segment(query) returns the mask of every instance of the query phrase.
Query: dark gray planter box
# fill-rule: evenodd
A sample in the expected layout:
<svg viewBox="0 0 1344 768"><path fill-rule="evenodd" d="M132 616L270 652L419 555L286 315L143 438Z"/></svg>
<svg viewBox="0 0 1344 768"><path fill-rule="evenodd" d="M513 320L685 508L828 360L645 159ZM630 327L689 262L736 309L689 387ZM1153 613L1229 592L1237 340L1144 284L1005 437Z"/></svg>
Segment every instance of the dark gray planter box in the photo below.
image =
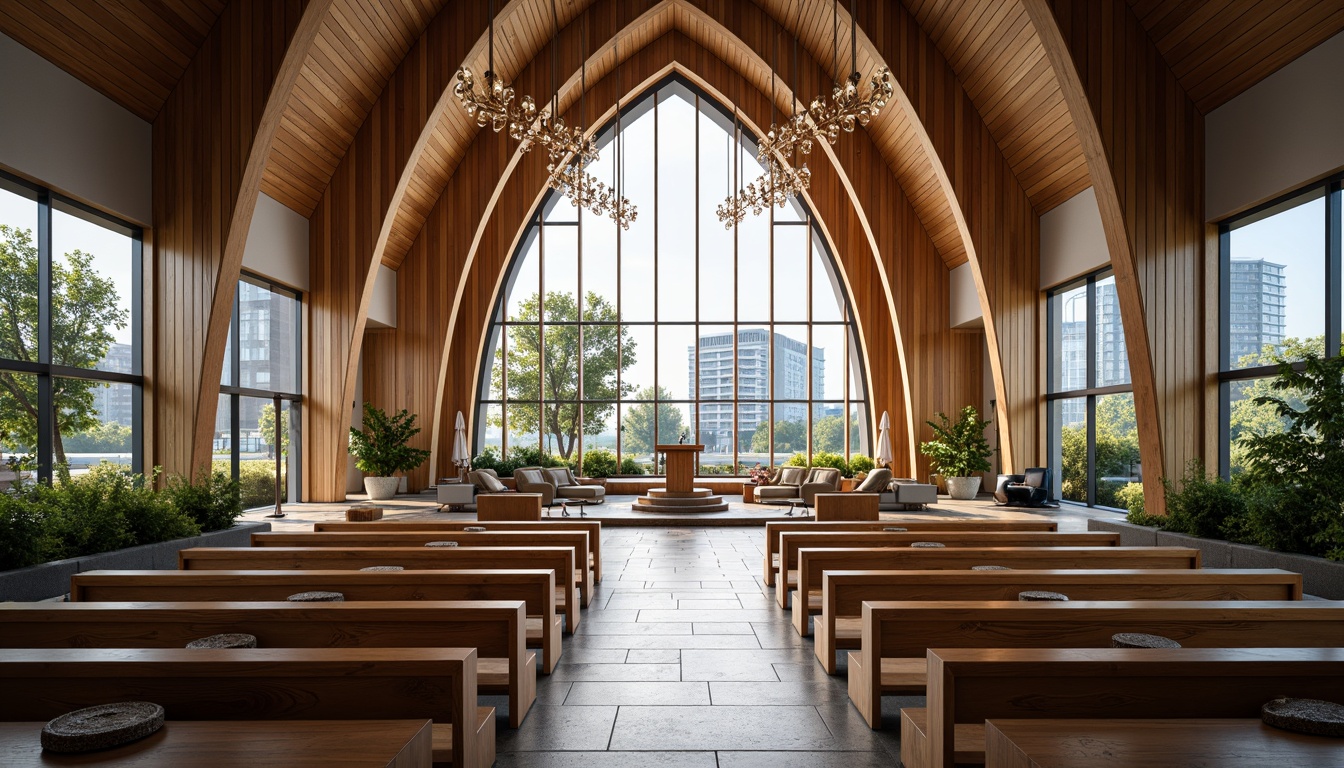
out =
<svg viewBox="0 0 1344 768"><path fill-rule="evenodd" d="M39 601L64 595L70 591L70 577L77 573L94 570L169 570L178 568L178 551L194 547L245 547L250 545L250 534L271 530L271 524L266 522L238 523L229 529L207 533L198 536L139 546L93 555L50 562L12 571L0 572L0 601Z"/></svg>
<svg viewBox="0 0 1344 768"><path fill-rule="evenodd" d="M1103 531L1120 533L1122 546L1179 546L1200 549L1202 567L1258 569L1277 568L1302 574L1304 592L1309 595L1334 600L1344 599L1344 563L1306 555L1279 552L1254 546L1163 531L1151 527L1134 525L1127 522L1089 519L1087 528L1091 531Z"/></svg>

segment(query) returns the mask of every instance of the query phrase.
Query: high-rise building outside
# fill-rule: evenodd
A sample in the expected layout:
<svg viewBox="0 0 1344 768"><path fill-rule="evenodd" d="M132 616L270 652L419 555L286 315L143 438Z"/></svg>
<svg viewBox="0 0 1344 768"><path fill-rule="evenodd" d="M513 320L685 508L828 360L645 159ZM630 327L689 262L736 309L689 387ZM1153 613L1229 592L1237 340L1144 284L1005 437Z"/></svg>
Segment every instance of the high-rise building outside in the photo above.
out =
<svg viewBox="0 0 1344 768"><path fill-rule="evenodd" d="M1275 346L1281 344L1284 338L1286 306L1286 288L1285 265L1259 259L1255 260L1230 260L1230 269L1227 343L1230 363L1235 367L1242 357L1260 354L1266 345Z"/></svg>
<svg viewBox="0 0 1344 768"><path fill-rule="evenodd" d="M748 450L755 431L770 420L770 399L775 400L774 421L805 421L807 416L808 384L810 374L812 383L811 400L824 399L825 349L812 348L810 361L806 342L764 329L739 329L735 351L733 333L710 334L699 337L699 350L688 346L688 375L691 389L696 389L698 380L699 412L696 416L700 438L709 452L731 452L734 429L734 384L737 394L736 432L739 450ZM773 357L773 379L770 373Z"/></svg>
<svg viewBox="0 0 1344 768"><path fill-rule="evenodd" d="M1108 280L1096 283L1094 324L1096 335L1095 386L1110 386L1130 382L1125 336L1114 281ZM1058 391L1063 392L1088 388L1088 325L1085 313L1065 308L1066 315L1081 318L1060 323L1060 356ZM1061 404L1060 420L1063 426L1084 424L1086 420L1086 403L1083 398L1064 400ZM1085 301L1086 292L1077 292L1071 300L1081 303Z"/></svg>
<svg viewBox="0 0 1344 768"><path fill-rule="evenodd" d="M94 411L100 421L128 427L133 427L133 407L134 387L127 384L111 384L93 387ZM113 342L97 369L104 371L128 374L132 372L133 362L133 345Z"/></svg>

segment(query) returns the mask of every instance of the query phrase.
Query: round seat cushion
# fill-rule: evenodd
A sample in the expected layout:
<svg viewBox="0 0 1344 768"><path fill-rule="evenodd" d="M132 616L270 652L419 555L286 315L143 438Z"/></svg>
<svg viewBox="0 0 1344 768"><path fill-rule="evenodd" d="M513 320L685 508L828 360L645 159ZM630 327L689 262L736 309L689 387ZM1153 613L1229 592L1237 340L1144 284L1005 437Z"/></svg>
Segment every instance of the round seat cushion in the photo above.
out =
<svg viewBox="0 0 1344 768"><path fill-rule="evenodd" d="M1336 737L1344 737L1344 705L1315 699L1303 699L1281 698L1270 701L1262 707L1261 715L1263 722L1274 727L1305 734Z"/></svg>
<svg viewBox="0 0 1344 768"><path fill-rule="evenodd" d="M1152 649L1165 648L1182 648L1181 644L1169 638L1157 635L1142 633L1117 633L1111 637L1112 648L1148 648Z"/></svg>
<svg viewBox="0 0 1344 768"><path fill-rule="evenodd" d="M459 543L455 541L432 541L426 543L424 547L458 547Z"/></svg>
<svg viewBox="0 0 1344 768"><path fill-rule="evenodd" d="M377 565L360 568L359 570L365 572L390 572L403 571L405 567L396 565Z"/></svg>
<svg viewBox="0 0 1344 768"><path fill-rule="evenodd" d="M913 548L944 548L945 544L939 542L925 541L917 541L909 545Z"/></svg>
<svg viewBox="0 0 1344 768"><path fill-rule="evenodd" d="M290 602L337 602L344 601L344 597L343 593L331 591L309 591L290 595L286 600Z"/></svg>
<svg viewBox="0 0 1344 768"><path fill-rule="evenodd" d="M1018 597L1019 601L1067 601L1070 599L1066 595L1057 592L1037 590L1020 591Z"/></svg>
<svg viewBox="0 0 1344 768"><path fill-rule="evenodd" d="M162 706L150 702L128 701L79 709L53 719L44 726L39 737L44 750L61 753L78 753L102 750L139 740L158 731L165 723L165 711Z"/></svg>
<svg viewBox="0 0 1344 768"><path fill-rule="evenodd" d="M223 633L209 636L192 641L184 647L191 649L218 649L241 648L258 648L257 639L254 635L242 633Z"/></svg>
<svg viewBox="0 0 1344 768"><path fill-rule="evenodd" d="M1009 567L998 565L977 565L972 567L972 570L979 571L988 571L1009 570L1013 570Z"/></svg>

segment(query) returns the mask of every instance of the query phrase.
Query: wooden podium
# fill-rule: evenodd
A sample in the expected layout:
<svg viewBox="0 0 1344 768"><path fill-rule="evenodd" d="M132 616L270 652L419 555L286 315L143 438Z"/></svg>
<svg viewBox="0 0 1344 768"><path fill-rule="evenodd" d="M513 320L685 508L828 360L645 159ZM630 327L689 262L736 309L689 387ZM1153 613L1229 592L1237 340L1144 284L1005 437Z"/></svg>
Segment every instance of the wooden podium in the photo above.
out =
<svg viewBox="0 0 1344 768"><path fill-rule="evenodd" d="M666 491L679 493L694 491L694 480L698 454L704 450L704 445L675 444L656 445L656 451L665 455Z"/></svg>
<svg viewBox="0 0 1344 768"><path fill-rule="evenodd" d="M704 446L697 444L663 444L654 446L657 452L665 455L666 485L662 488L651 488L645 496L639 497L632 505L632 510L640 512L687 512L696 513L726 511L729 507L725 501L707 488L695 488L694 481L698 453L704 451Z"/></svg>

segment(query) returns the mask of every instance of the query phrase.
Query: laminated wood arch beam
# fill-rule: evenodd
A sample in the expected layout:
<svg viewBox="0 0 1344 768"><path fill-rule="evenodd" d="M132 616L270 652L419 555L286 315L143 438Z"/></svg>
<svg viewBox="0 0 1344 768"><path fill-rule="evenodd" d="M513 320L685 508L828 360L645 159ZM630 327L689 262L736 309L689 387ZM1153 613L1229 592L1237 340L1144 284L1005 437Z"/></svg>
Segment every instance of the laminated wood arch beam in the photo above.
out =
<svg viewBox="0 0 1344 768"><path fill-rule="evenodd" d="M1204 308L1203 135L1202 117L1125 1L1023 0L1058 76L1080 138L1094 185L1111 259L1129 359L1144 481L1145 508L1152 514L1166 513L1162 475L1178 477L1187 460L1200 456L1205 429L1203 359Z"/></svg>
<svg viewBox="0 0 1344 768"><path fill-rule="evenodd" d="M226 8L155 120L153 131L154 285L151 397L153 463L171 473L187 475L209 468L224 352L244 248L258 196L263 170L283 111L303 63L333 0L286 1L236 0Z"/></svg>

